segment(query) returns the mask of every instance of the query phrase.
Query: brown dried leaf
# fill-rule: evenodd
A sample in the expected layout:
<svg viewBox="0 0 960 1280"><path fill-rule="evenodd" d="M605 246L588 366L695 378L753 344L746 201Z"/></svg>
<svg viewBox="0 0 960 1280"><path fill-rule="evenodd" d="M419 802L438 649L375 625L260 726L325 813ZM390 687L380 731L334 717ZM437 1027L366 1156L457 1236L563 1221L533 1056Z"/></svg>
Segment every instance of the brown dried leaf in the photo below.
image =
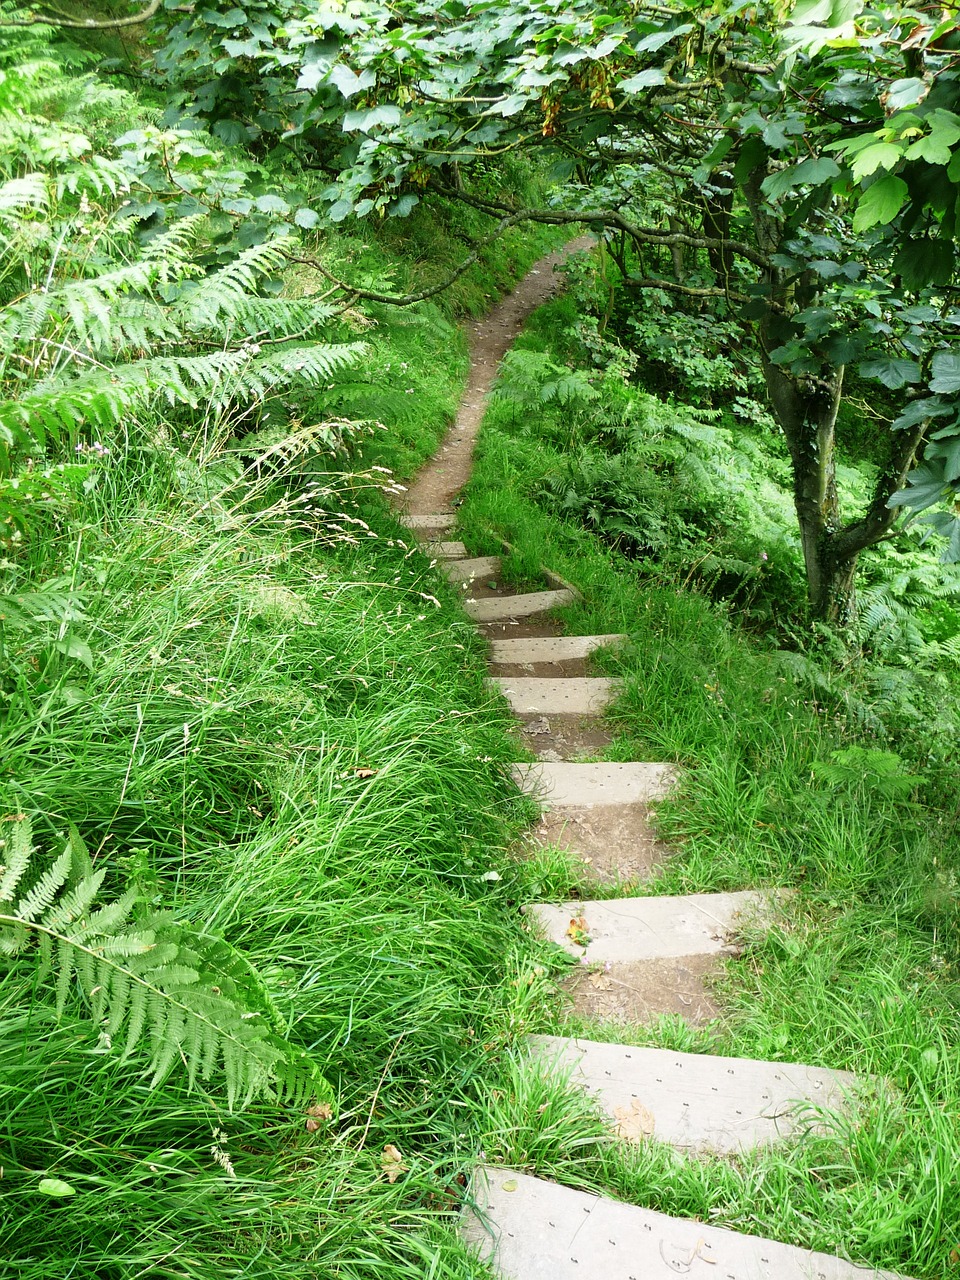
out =
<svg viewBox="0 0 960 1280"><path fill-rule="evenodd" d="M613 989L614 983L603 971L596 971L588 975L588 980L595 989L602 991L607 991Z"/></svg>
<svg viewBox="0 0 960 1280"><path fill-rule="evenodd" d="M332 1119L334 1114L332 1105L327 1101L312 1105L307 1108L306 1114L317 1119L326 1120Z"/></svg>
<svg viewBox="0 0 960 1280"><path fill-rule="evenodd" d="M655 1118L652 1112L636 1099L633 1099L630 1107L615 1107L613 1113L617 1122L615 1131L618 1137L628 1142L639 1142L653 1134L655 1126Z"/></svg>
<svg viewBox="0 0 960 1280"><path fill-rule="evenodd" d="M369 768L357 768L354 771L356 777L360 779L367 779L375 776L379 772L375 769Z"/></svg>
<svg viewBox="0 0 960 1280"><path fill-rule="evenodd" d="M571 918L565 934L577 945L585 947L590 940L587 922L585 916L580 916Z"/></svg>
<svg viewBox="0 0 960 1280"><path fill-rule="evenodd" d="M409 1168L404 1161L401 1153L397 1147L392 1144L385 1144L381 1160L381 1167L389 1183L394 1184L402 1172L407 1172Z"/></svg>

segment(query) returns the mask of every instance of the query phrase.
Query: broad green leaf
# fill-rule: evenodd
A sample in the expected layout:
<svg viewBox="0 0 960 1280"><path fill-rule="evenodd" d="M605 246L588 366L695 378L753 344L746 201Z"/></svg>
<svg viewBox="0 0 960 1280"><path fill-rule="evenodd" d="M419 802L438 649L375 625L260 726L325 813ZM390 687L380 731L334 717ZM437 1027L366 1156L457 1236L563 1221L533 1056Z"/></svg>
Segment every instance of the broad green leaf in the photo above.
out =
<svg viewBox="0 0 960 1280"><path fill-rule="evenodd" d="M358 93L376 84L376 74L368 68L358 74L345 64L338 64L331 70L329 79L340 91L344 98L348 99Z"/></svg>
<svg viewBox="0 0 960 1280"><path fill-rule="evenodd" d="M881 358L860 363L859 372L862 377L879 381L890 389L895 390L920 381L921 371L916 361L896 358Z"/></svg>
<svg viewBox="0 0 960 1280"><path fill-rule="evenodd" d="M931 366L932 375L929 385L931 390L937 393L944 393L948 394L960 391L960 353L950 351L940 350L933 355Z"/></svg>
<svg viewBox="0 0 960 1280"><path fill-rule="evenodd" d="M75 1188L67 1182L58 1178L42 1178L39 1183L37 1189L42 1194L54 1198L69 1198L76 1194Z"/></svg>
<svg viewBox="0 0 960 1280"><path fill-rule="evenodd" d="M953 242L942 238L934 239L922 238L907 241L896 256L892 265L894 273L900 275L905 286L913 291L926 285L947 283L952 277L955 259L955 250Z"/></svg>
<svg viewBox="0 0 960 1280"><path fill-rule="evenodd" d="M402 117L401 109L396 104L383 104L383 105L346 112L343 117L342 128L344 132L360 131L365 132L380 126L391 126L399 124Z"/></svg>
<svg viewBox="0 0 960 1280"><path fill-rule="evenodd" d="M641 72L620 83L617 87L622 91L628 94L633 94L639 92L643 89L664 84L666 80L666 73L660 68L652 68Z"/></svg>
<svg viewBox="0 0 960 1280"><path fill-rule="evenodd" d="M860 232L878 225L886 225L896 217L905 203L909 193L906 183L896 175L889 174L870 185L859 200L854 217L853 228L855 232Z"/></svg>
<svg viewBox="0 0 960 1280"><path fill-rule="evenodd" d="M934 396L911 401L907 407L891 425L891 430L900 430L917 425L929 419L943 417L954 411L952 406L938 397Z"/></svg>
<svg viewBox="0 0 960 1280"><path fill-rule="evenodd" d="M854 178L858 182L874 173L880 168L890 170L896 167L903 158L904 152L900 146L885 142L878 142L864 148L857 154L852 163L852 170Z"/></svg>
<svg viewBox="0 0 960 1280"><path fill-rule="evenodd" d="M819 157L805 160L796 165L768 176L762 184L762 189L770 201L776 200L803 185L817 186L838 176L840 171L839 167L830 157Z"/></svg>

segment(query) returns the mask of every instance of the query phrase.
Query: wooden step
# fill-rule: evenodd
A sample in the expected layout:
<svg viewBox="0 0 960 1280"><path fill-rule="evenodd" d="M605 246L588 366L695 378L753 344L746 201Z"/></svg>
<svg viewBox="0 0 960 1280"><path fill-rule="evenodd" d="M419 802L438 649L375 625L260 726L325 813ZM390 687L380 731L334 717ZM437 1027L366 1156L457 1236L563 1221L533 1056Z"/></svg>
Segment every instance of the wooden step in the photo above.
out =
<svg viewBox="0 0 960 1280"><path fill-rule="evenodd" d="M646 804L665 796L677 778L673 766L660 763L603 763L585 764L566 762L539 762L534 764L518 764L513 767L513 776L522 790L539 798L545 807L552 808L565 805L580 807L633 803Z"/></svg>
<svg viewBox="0 0 960 1280"><path fill-rule="evenodd" d="M490 644L490 661L499 664L515 664L552 663L583 659L600 647L613 647L624 643L628 637L611 633L610 635L542 637L518 639L493 639Z"/></svg>
<svg viewBox="0 0 960 1280"><path fill-rule="evenodd" d="M424 531L429 532L442 530L454 527L458 519L453 513L433 513L435 514L411 515L401 515L399 519L403 526L413 531Z"/></svg>
<svg viewBox="0 0 960 1280"><path fill-rule="evenodd" d="M722 954L731 950L730 936L735 932L742 917L769 919L776 898L770 892L748 891L667 897L642 897L592 901L575 900L561 905L538 903L525 906L524 913L539 923L546 937L577 958L585 957L588 963L631 963L644 960Z"/></svg>
<svg viewBox="0 0 960 1280"><path fill-rule="evenodd" d="M501 570L501 560L499 556L485 556L462 559L453 559L443 565L443 571L449 580L454 583L471 582L477 579L495 579L499 577Z"/></svg>
<svg viewBox="0 0 960 1280"><path fill-rule="evenodd" d="M527 1041L531 1054L546 1067L570 1071L572 1080L597 1096L622 1138L637 1141L648 1135L682 1149L728 1154L777 1141L809 1127L819 1128L810 1108L840 1111L848 1107L859 1082L854 1074L801 1065L688 1053L552 1036L532 1036Z"/></svg>
<svg viewBox="0 0 960 1280"><path fill-rule="evenodd" d="M513 711L519 715L550 714L595 714L600 712L615 699L622 685L621 680L598 677L545 678L541 677L508 677L498 676L487 678L487 686L499 688Z"/></svg>
<svg viewBox="0 0 960 1280"><path fill-rule="evenodd" d="M480 1167L472 1179L469 1193L472 1206L461 1223L461 1234L503 1280L675 1280L679 1275L694 1280L907 1280L890 1272L858 1267L838 1257L743 1234L690 1219L680 1219L604 1197L575 1190L505 1168Z"/></svg>
<svg viewBox="0 0 960 1280"><path fill-rule="evenodd" d="M577 598L574 592L567 588L538 592L464 601L464 610L471 619L480 623L504 621L537 615L563 605L574 604Z"/></svg>

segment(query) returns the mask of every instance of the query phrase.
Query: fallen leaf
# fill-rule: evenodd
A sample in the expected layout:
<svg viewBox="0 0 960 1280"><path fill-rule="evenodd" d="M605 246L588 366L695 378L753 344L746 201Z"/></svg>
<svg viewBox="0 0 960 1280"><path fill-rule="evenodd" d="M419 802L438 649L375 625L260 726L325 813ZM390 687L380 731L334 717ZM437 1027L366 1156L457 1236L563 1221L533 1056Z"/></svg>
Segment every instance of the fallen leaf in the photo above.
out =
<svg viewBox="0 0 960 1280"><path fill-rule="evenodd" d="M376 769L368 768L357 768L354 771L356 777L360 779L367 779L376 775L378 771Z"/></svg>
<svg viewBox="0 0 960 1280"><path fill-rule="evenodd" d="M602 971L598 971L589 974L588 979L594 988L601 991L607 991L612 989L614 985L613 981Z"/></svg>
<svg viewBox="0 0 960 1280"><path fill-rule="evenodd" d="M518 1182L514 1179L509 1179L502 1184L502 1190L509 1192L515 1192L518 1188Z"/></svg>
<svg viewBox="0 0 960 1280"><path fill-rule="evenodd" d="M306 1114L305 1127L307 1131L312 1133L317 1131L322 1127L322 1122L333 1118L333 1108L329 1102L321 1102L307 1107Z"/></svg>
<svg viewBox="0 0 960 1280"><path fill-rule="evenodd" d="M410 1169L404 1161L401 1153L397 1147L392 1144L385 1144L381 1160L381 1167L389 1183L394 1184L400 1175Z"/></svg>
<svg viewBox="0 0 960 1280"><path fill-rule="evenodd" d="M626 1141L639 1142L653 1134L655 1126L655 1118L652 1112L635 1098L629 1107L615 1107L613 1113L617 1122L615 1131L618 1137Z"/></svg>
<svg viewBox="0 0 960 1280"><path fill-rule="evenodd" d="M63 1180L56 1178L43 1178L38 1185L38 1191L43 1194L55 1198L66 1198L74 1196L76 1192L72 1185Z"/></svg>
<svg viewBox="0 0 960 1280"><path fill-rule="evenodd" d="M566 930L566 935L577 945L585 947L589 943L590 939L587 922L585 916L579 916L571 919Z"/></svg>

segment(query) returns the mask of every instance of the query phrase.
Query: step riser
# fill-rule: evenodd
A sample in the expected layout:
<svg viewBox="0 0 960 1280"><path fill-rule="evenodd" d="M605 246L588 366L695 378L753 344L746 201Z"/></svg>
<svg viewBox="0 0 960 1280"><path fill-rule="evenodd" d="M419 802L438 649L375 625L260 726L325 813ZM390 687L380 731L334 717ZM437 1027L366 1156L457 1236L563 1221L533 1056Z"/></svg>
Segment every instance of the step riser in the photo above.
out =
<svg viewBox="0 0 960 1280"><path fill-rule="evenodd" d="M614 701L622 686L622 681L596 677L557 679L530 677L492 677L487 680L488 686L500 689L514 713L519 715L556 714L598 714Z"/></svg>
<svg viewBox="0 0 960 1280"><path fill-rule="evenodd" d="M574 603L576 598L570 590L557 590L523 594L495 598L464 601L464 609L468 617L479 623L505 621L539 615L561 606Z"/></svg>
<svg viewBox="0 0 960 1280"><path fill-rule="evenodd" d="M413 515L401 515L400 522L403 526L413 531L420 532L438 531L454 527L456 523L456 516L452 514L438 513L437 514Z"/></svg>
<svg viewBox="0 0 960 1280"><path fill-rule="evenodd" d="M458 541L430 541L422 544L422 549L426 555L439 559L446 559L465 558L467 554L465 543Z"/></svg>
<svg viewBox="0 0 960 1280"><path fill-rule="evenodd" d="M730 1154L775 1142L811 1125L811 1115L802 1108L823 1108L838 1112L848 1107L857 1084L855 1075L796 1064L786 1064L692 1054L547 1036L532 1036L527 1043L532 1057L545 1068L570 1073L571 1080L596 1095L623 1138L642 1141L644 1134L681 1149Z"/></svg>
<svg viewBox="0 0 960 1280"><path fill-rule="evenodd" d="M570 1189L506 1169L480 1169L474 1177L469 1193L477 1210L466 1214L460 1233L505 1280L675 1280L679 1275L695 1280L907 1280L888 1272L858 1268L839 1258L741 1234L694 1220L684 1220Z"/></svg>

